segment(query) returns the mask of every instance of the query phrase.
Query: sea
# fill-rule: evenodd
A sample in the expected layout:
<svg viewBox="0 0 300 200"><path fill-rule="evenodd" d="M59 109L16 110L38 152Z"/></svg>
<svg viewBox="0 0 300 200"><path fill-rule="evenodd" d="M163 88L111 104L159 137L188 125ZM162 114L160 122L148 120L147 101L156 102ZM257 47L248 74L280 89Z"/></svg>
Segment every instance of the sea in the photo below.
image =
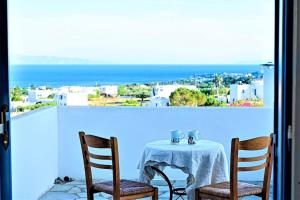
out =
<svg viewBox="0 0 300 200"><path fill-rule="evenodd" d="M256 64L238 65L204 65L164 64L146 64L148 65L140 64L85 64L73 64L50 64L20 64L16 65L10 65L10 87L28 87L32 85L39 86L48 86L52 87L69 86L85 86L106 85L135 84L142 84L173 81L203 75L223 73L249 73L261 71L262 69L261 65Z"/></svg>

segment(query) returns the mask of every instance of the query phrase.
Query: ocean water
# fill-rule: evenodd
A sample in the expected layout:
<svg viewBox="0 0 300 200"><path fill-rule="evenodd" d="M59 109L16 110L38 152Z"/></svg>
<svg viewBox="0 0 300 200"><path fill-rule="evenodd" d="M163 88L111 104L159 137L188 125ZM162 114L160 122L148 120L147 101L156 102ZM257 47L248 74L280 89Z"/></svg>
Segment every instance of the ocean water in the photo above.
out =
<svg viewBox="0 0 300 200"><path fill-rule="evenodd" d="M10 65L10 86L28 87L32 85L40 86L45 85L53 87L57 87L69 85L92 86L96 84L121 84L144 83L179 80L178 79L193 77L195 75L221 73L249 73L262 70L261 65L135 65L89 65L65 65L61 64L57 65L31 65L26 64L22 65Z"/></svg>

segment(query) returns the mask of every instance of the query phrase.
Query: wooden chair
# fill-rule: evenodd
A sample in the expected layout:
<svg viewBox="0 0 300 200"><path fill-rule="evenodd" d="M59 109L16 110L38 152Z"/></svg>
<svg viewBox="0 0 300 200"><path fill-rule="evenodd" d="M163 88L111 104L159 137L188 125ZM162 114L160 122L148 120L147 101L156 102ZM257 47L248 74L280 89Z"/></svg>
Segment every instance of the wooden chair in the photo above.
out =
<svg viewBox="0 0 300 200"><path fill-rule="evenodd" d="M85 172L86 179L87 191L88 200L94 200L93 194L103 192L112 195L114 200L122 200L135 199L147 197L152 197L153 200L158 200L158 189L147 184L133 181L125 180L120 180L119 165L118 145L117 138L113 137L109 139L102 138L97 136L87 135L83 132L79 133L83 157ZM113 181L109 181L94 183L93 184L91 167L102 169L112 169L113 177ZM111 155L97 155L89 151L89 147L96 148L102 148L111 149ZM112 165L103 164L99 164L91 161L90 158L97 160L112 160Z"/></svg>
<svg viewBox="0 0 300 200"><path fill-rule="evenodd" d="M230 182L225 182L209 185L195 189L195 199L197 200L206 199L223 200L225 199L236 200L240 197L243 197L253 195L260 196L264 200L268 200L269 196L270 180L272 168L273 152L273 135L265 137L260 137L243 141L241 141L237 138L232 139L231 148L230 178ZM238 182L238 172L250 171L254 171L264 169L264 178L262 187L257 185L242 182ZM239 150L251 151L258 150L262 150L267 148L267 152L263 155L254 157L239 157ZM257 161L264 162L255 166L239 167L238 164L240 162L259 162Z"/></svg>

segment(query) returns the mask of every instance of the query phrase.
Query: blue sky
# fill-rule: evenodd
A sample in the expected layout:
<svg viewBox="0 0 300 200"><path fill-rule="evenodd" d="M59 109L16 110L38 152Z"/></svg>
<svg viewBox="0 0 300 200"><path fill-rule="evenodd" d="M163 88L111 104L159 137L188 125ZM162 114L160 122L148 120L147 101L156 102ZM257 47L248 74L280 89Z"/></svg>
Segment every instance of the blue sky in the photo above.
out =
<svg viewBox="0 0 300 200"><path fill-rule="evenodd" d="M259 63L273 60L274 22L274 0L112 0L10 0L9 5L9 41L10 59L12 63L27 62L35 59L41 61L45 58L45 62L56 62L63 60L70 63L83 62L98 63L151 64L155 63L194 64L223 64Z"/></svg>

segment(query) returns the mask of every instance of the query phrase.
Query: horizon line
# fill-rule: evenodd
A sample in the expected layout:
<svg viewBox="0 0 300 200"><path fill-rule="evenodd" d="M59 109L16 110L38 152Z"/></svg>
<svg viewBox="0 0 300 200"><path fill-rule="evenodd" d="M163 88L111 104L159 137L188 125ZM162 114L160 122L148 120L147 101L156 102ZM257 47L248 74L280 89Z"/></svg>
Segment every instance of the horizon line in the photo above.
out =
<svg viewBox="0 0 300 200"><path fill-rule="evenodd" d="M106 63L108 64L104 63L12 63L8 65L264 65L269 63L273 65L275 64L272 62L264 62L262 63L152 63L154 64L146 63Z"/></svg>

